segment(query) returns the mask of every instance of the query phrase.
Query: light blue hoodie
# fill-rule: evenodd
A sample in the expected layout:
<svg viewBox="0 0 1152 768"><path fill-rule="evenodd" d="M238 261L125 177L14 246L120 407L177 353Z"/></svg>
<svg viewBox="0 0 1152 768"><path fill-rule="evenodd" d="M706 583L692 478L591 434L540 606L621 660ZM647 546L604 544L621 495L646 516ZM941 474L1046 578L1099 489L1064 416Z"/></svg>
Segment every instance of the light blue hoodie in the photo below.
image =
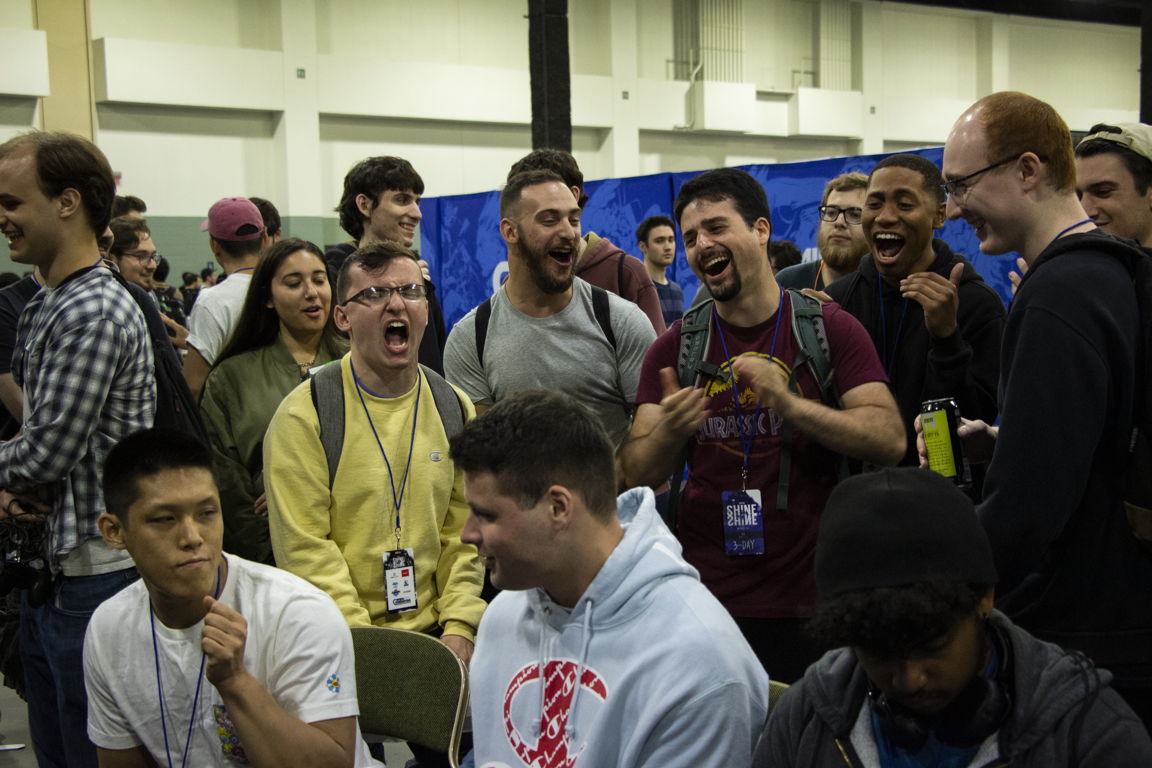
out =
<svg viewBox="0 0 1152 768"><path fill-rule="evenodd" d="M629 490L618 498L618 515L626 533L572 611L559 606L541 589L500 593L483 616L470 669L475 765L479 768L635 768L640 767L743 768L750 765L753 747L766 717L768 697L768 677L728 613L700 582L697 571L682 558L680 545L658 517L650 489ZM549 682L547 690L538 683L542 677Z"/></svg>

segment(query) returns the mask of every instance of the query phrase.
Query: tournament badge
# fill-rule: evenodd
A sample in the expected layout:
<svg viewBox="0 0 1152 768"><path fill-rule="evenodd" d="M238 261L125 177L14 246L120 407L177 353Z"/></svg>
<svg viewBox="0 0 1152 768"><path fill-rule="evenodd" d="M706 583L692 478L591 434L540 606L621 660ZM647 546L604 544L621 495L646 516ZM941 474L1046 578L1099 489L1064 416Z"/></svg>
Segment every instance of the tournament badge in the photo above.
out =
<svg viewBox="0 0 1152 768"><path fill-rule="evenodd" d="M417 606L417 597L413 549L387 550L383 555L386 608L389 613L400 613L415 610Z"/></svg>
<svg viewBox="0 0 1152 768"><path fill-rule="evenodd" d="M761 493L757 488L748 490L722 492L722 513L723 517L725 552L730 556L764 555L765 550L763 517Z"/></svg>

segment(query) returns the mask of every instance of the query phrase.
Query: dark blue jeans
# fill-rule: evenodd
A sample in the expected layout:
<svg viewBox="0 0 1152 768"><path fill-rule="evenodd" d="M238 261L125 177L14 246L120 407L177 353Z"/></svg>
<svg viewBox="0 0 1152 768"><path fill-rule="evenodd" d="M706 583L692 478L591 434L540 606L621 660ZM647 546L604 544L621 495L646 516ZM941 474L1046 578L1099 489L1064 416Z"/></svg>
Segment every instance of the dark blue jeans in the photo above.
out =
<svg viewBox="0 0 1152 768"><path fill-rule="evenodd" d="M20 619L20 654L25 676L30 733L40 768L97 768L96 750L87 737L87 699L84 682L82 657L85 632L92 613L99 604L138 578L135 567L109 573L92 576L74 577L58 576L54 582L50 598L40 607L29 606L27 591L23 594Z"/></svg>

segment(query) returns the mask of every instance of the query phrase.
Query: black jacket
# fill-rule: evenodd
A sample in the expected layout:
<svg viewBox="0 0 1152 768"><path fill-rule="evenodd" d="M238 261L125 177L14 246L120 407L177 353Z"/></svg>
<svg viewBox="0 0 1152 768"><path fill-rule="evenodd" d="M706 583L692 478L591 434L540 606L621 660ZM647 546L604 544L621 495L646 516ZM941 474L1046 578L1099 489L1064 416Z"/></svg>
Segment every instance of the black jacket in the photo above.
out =
<svg viewBox="0 0 1152 768"><path fill-rule="evenodd" d="M1152 742L1140 721L1110 686L1111 673L1097 669L1013 625L1002 613L994 612L989 619L1011 650L1011 713L998 732L999 757L989 765L1017 768L1051 768L1069 766L1088 768L1133 768L1152 765ZM844 648L831 651L809 668L803 678L785 692L771 713L753 764L758 768L777 766L804 768L866 766L848 738L866 697L867 679L850 649Z"/></svg>
<svg viewBox="0 0 1152 768"><path fill-rule="evenodd" d="M1037 637L1085 652L1098 664L1111 670L1122 685L1152 685L1152 556L1141 550L1127 523L1120 496L1135 387L1135 362L1139 347L1138 308L1129 269L1108 251L1121 243L1105 234L1089 233L1061 237L1059 248L1072 250L1052 258L1052 245L1035 260L1017 293L1009 313L1004 335L1000 433L985 484L985 500L977 512L990 538L1000 579L998 606Z"/></svg>
<svg viewBox="0 0 1152 768"><path fill-rule="evenodd" d="M997 414L997 386L1000 368L1000 347L1005 318L1005 308L999 296L963 257L953 253L944 241L935 238L933 245L937 257L929 269L947 278L956 263L966 265L960 282L956 332L945 339L935 339L928 333L921 306L914 300L901 298L899 288L883 281L870 255L864 256L858 270L832 283L825 291L867 329L889 375L890 386L905 424L908 443L901 465L914 466L918 464L913 423L923 401L947 397L956 398L963 417L993 422ZM878 284L883 297L885 328L881 329Z"/></svg>

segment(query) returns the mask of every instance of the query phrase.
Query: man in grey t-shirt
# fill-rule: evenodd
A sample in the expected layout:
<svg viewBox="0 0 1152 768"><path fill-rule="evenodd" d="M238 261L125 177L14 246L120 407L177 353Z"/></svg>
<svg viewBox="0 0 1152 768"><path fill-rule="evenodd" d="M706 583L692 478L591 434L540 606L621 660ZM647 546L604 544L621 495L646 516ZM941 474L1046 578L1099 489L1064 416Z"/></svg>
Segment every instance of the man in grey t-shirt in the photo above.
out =
<svg viewBox="0 0 1152 768"><path fill-rule="evenodd" d="M500 230L508 248L509 279L492 298L481 358L477 341L477 317L484 304L468 313L451 331L444 355L446 378L466 392L480 412L513 393L530 389L559 390L572 394L598 415L617 446L629 430L641 364L656 334L646 316L633 304L574 277L580 213L575 197L559 176L550 171L531 171L514 176L502 190Z"/></svg>

